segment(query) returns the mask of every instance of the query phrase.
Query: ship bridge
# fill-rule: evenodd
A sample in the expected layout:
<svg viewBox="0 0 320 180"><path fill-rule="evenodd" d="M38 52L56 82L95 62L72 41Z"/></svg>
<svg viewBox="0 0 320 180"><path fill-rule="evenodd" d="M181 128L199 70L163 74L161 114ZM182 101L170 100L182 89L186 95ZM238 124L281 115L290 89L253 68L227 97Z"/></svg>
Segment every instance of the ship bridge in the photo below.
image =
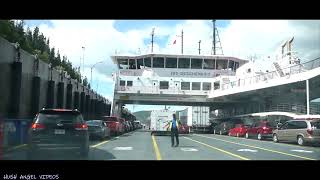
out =
<svg viewBox="0 0 320 180"><path fill-rule="evenodd" d="M115 84L112 114L117 115L121 109L120 107L124 104L161 105L209 105L210 103L208 96L211 90L215 88L212 79L221 75L234 76L238 68L249 61L241 59L235 57L219 55L183 55L161 54L145 54L147 55L129 56L113 56L111 57L113 61L117 66L118 70L114 75Z"/></svg>

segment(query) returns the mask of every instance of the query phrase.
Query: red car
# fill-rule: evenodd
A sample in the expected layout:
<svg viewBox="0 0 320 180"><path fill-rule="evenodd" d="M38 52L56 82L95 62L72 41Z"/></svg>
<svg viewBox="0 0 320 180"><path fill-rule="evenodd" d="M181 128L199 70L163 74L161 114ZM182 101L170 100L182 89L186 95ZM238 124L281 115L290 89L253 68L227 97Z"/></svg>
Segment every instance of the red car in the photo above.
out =
<svg viewBox="0 0 320 180"><path fill-rule="evenodd" d="M247 128L249 127L243 124L237 124L235 128L230 129L228 135L231 136L241 137L245 136L246 132L247 134Z"/></svg>
<svg viewBox="0 0 320 180"><path fill-rule="evenodd" d="M251 127L249 127L245 136L247 138L254 136L252 137L257 137L258 140L261 140L265 138L272 138L272 132L275 127L274 125L267 121L260 121L262 122L258 122L254 123Z"/></svg>
<svg viewBox="0 0 320 180"><path fill-rule="evenodd" d="M111 135L115 135L115 136L123 133L123 127L120 121L120 118L112 116L105 116L104 118L103 116L103 120L107 123L107 125L110 129L110 133Z"/></svg>
<svg viewBox="0 0 320 180"><path fill-rule="evenodd" d="M179 133L182 134L188 134L189 132L189 126L184 124L180 124L179 127Z"/></svg>

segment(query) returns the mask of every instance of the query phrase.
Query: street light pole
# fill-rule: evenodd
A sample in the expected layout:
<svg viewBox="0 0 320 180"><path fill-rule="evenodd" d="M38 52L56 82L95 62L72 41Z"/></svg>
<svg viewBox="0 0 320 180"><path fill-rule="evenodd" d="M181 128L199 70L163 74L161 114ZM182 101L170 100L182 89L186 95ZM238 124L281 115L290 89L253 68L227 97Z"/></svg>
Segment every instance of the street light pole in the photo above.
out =
<svg viewBox="0 0 320 180"><path fill-rule="evenodd" d="M91 75L90 82L90 86L93 87L92 84L92 70L95 66L96 65L100 63L103 63L105 61L102 61L98 62L91 66Z"/></svg>

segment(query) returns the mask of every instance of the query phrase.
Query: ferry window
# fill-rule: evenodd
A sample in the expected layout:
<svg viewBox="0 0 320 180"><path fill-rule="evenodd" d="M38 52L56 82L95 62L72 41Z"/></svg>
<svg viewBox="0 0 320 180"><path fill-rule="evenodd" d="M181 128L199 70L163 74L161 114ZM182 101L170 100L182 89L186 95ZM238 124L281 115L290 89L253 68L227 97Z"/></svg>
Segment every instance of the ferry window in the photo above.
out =
<svg viewBox="0 0 320 180"><path fill-rule="evenodd" d="M203 69L215 69L215 60L213 59L204 59L204 65Z"/></svg>
<svg viewBox="0 0 320 180"><path fill-rule="evenodd" d="M221 60L217 60L217 69L219 70L223 69L227 69L227 60L225 59Z"/></svg>
<svg viewBox="0 0 320 180"><path fill-rule="evenodd" d="M235 65L234 70L238 69L239 67L239 62L235 62Z"/></svg>
<svg viewBox="0 0 320 180"><path fill-rule="evenodd" d="M119 69L128 69L128 59L118 59Z"/></svg>
<svg viewBox="0 0 320 180"><path fill-rule="evenodd" d="M168 68L177 68L177 58L166 58L166 63L165 67Z"/></svg>
<svg viewBox="0 0 320 180"><path fill-rule="evenodd" d="M162 57L154 57L153 60L153 68L164 68L164 58Z"/></svg>
<svg viewBox="0 0 320 180"><path fill-rule="evenodd" d="M125 86L125 81L121 80L120 81L120 86Z"/></svg>
<svg viewBox="0 0 320 180"><path fill-rule="evenodd" d="M146 67L150 67L151 69L151 59L149 56L148 58L144 58L144 66Z"/></svg>
<svg viewBox="0 0 320 180"><path fill-rule="evenodd" d="M190 90L190 82L181 82L181 90Z"/></svg>
<svg viewBox="0 0 320 180"><path fill-rule="evenodd" d="M202 59L191 59L191 69L202 69Z"/></svg>
<svg viewBox="0 0 320 180"><path fill-rule="evenodd" d="M209 82L203 82L202 86L202 90L211 90L211 83Z"/></svg>
<svg viewBox="0 0 320 180"><path fill-rule="evenodd" d="M178 68L190 68L190 59L188 58L179 58L179 61Z"/></svg>
<svg viewBox="0 0 320 180"><path fill-rule="evenodd" d="M228 68L232 70L233 70L234 66L234 61L230 60L229 61L229 67Z"/></svg>
<svg viewBox="0 0 320 180"><path fill-rule="evenodd" d="M137 59L137 69L143 69L143 59Z"/></svg>
<svg viewBox="0 0 320 180"><path fill-rule="evenodd" d="M160 81L160 89L168 89L169 87L169 82L167 81Z"/></svg>
<svg viewBox="0 0 320 180"><path fill-rule="evenodd" d="M201 84L200 82L192 82L192 90L200 90Z"/></svg>
<svg viewBox="0 0 320 180"><path fill-rule="evenodd" d="M127 81L127 86L132 86L133 85L133 81Z"/></svg>
<svg viewBox="0 0 320 180"><path fill-rule="evenodd" d="M135 59L130 59L129 62L129 69L136 69L136 64Z"/></svg>
<svg viewBox="0 0 320 180"><path fill-rule="evenodd" d="M218 82L214 82L214 90L216 90L220 88L220 83Z"/></svg>

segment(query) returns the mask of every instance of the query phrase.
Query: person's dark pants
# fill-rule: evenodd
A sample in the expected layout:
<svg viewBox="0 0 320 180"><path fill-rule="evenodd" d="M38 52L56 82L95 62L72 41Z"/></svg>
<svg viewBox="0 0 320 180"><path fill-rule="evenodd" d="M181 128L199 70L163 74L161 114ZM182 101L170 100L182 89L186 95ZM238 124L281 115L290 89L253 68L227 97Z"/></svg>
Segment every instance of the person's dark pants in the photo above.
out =
<svg viewBox="0 0 320 180"><path fill-rule="evenodd" d="M179 140L178 129L177 128L172 128L171 131L171 138L172 146L174 146L174 135L176 138L176 143L177 147L179 144Z"/></svg>

